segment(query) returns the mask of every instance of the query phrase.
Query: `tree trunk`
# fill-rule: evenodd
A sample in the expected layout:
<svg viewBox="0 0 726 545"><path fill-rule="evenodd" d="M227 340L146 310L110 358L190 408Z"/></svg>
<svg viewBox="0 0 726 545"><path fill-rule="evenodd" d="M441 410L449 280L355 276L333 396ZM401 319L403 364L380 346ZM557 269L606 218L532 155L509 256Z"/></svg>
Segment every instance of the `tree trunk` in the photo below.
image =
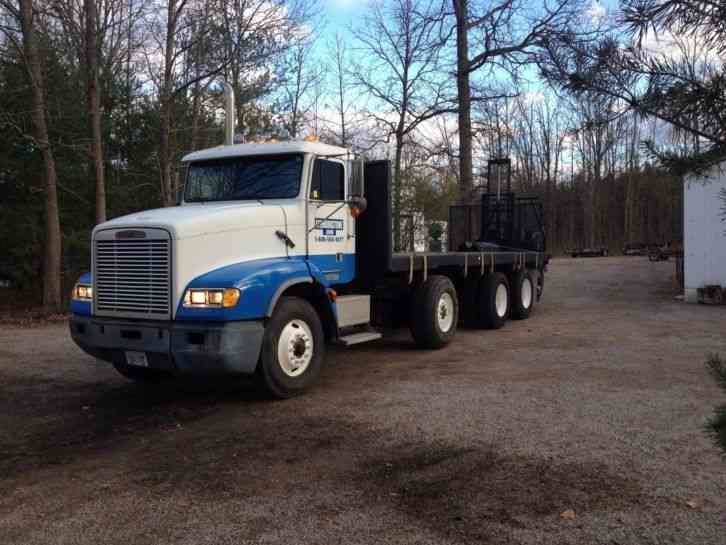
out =
<svg viewBox="0 0 726 545"><path fill-rule="evenodd" d="M192 92L192 114L191 127L190 150L195 152L199 147L199 124L201 113L201 87L198 83L196 83Z"/></svg>
<svg viewBox="0 0 726 545"><path fill-rule="evenodd" d="M170 134L171 127L169 98L164 98L160 106L161 109L160 116L159 162L162 206L171 206L175 203L172 194L171 169Z"/></svg>
<svg viewBox="0 0 726 545"><path fill-rule="evenodd" d="M48 311L58 311L61 307L61 235L57 194L57 176L54 158L49 139L43 77L36 41L33 17L33 0L20 0L20 19L23 38L23 49L28 77L31 89L33 109L32 118L36 144L40 149L44 163L45 175L45 211L46 231L45 250L43 266L43 306Z"/></svg>
<svg viewBox="0 0 726 545"><path fill-rule="evenodd" d="M171 126L171 111L173 99L172 94L175 38L177 15L176 4L175 0L169 0L167 10L167 19L164 72L160 95L160 120L159 153L160 185L162 202L162 206L173 206L177 199L172 190L172 157L170 140Z"/></svg>
<svg viewBox="0 0 726 545"><path fill-rule="evenodd" d="M98 49L97 12L95 0L84 0L86 29L87 98L91 137L91 152L95 181L95 215L96 225L106 221L106 206L104 164L102 142L99 81L98 72Z"/></svg>
<svg viewBox="0 0 726 545"><path fill-rule="evenodd" d="M453 0L453 5L456 17L457 55L457 82L458 104L459 152L460 158L459 162L460 176L459 182L463 200L469 200L473 191L472 140L471 111L471 93L469 77L468 36L467 22L468 16L468 0Z"/></svg>
<svg viewBox="0 0 726 545"><path fill-rule="evenodd" d="M339 82L339 109L341 128L341 147L347 147L348 142L347 141L346 124L345 111L344 92L342 77Z"/></svg>

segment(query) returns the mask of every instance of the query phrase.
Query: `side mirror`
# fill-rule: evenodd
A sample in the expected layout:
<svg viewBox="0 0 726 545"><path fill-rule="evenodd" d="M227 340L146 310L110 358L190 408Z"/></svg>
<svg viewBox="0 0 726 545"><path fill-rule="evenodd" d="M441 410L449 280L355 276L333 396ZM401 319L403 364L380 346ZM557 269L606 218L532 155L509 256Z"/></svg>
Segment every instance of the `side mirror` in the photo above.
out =
<svg viewBox="0 0 726 545"><path fill-rule="evenodd" d="M350 185L348 195L348 199L363 198L365 194L365 162L361 159L357 159L350 162L351 173L350 178Z"/></svg>
<svg viewBox="0 0 726 545"><path fill-rule="evenodd" d="M356 218L366 210L367 206L367 201L365 197L360 196L358 197L351 197L348 201L348 205L350 209L352 217Z"/></svg>

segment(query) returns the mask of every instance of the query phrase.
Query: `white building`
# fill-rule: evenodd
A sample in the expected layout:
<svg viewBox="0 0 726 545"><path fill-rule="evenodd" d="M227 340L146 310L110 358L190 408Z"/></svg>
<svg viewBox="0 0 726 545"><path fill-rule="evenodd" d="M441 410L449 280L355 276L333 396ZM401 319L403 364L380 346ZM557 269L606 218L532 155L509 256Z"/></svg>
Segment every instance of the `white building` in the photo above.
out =
<svg viewBox="0 0 726 545"><path fill-rule="evenodd" d="M705 174L688 176L685 180L684 197L684 294L686 302L699 302L699 290L718 285L726 296L726 211L726 160L708 170Z"/></svg>

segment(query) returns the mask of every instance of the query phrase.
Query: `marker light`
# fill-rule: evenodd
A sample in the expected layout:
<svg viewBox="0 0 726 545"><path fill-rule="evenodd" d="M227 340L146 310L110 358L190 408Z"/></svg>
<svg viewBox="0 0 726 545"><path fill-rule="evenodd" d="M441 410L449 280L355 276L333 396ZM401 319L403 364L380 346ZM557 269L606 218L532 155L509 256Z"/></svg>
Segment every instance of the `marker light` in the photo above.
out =
<svg viewBox="0 0 726 545"><path fill-rule="evenodd" d="M240 297L240 290L235 288L228 288L224 289L188 289L184 295L183 306L187 308L230 308L236 306Z"/></svg>
<svg viewBox="0 0 726 545"><path fill-rule="evenodd" d="M89 301L93 299L93 289L91 285L77 283L74 288L72 293L72 297L74 300Z"/></svg>

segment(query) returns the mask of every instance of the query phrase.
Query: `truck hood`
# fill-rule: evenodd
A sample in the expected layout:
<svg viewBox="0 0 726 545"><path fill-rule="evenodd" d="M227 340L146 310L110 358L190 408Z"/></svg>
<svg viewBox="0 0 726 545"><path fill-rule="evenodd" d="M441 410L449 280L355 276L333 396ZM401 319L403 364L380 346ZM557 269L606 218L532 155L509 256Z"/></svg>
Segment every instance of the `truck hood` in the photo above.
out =
<svg viewBox="0 0 726 545"><path fill-rule="evenodd" d="M172 237L178 240L230 231L239 231L254 227L285 227L285 216L281 206L252 202L238 203L193 204L149 210L120 217L101 224L94 229L94 233L99 230L125 228L162 228L170 232Z"/></svg>

